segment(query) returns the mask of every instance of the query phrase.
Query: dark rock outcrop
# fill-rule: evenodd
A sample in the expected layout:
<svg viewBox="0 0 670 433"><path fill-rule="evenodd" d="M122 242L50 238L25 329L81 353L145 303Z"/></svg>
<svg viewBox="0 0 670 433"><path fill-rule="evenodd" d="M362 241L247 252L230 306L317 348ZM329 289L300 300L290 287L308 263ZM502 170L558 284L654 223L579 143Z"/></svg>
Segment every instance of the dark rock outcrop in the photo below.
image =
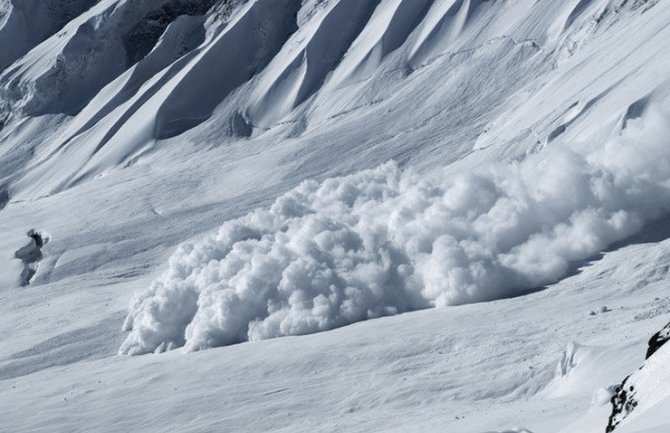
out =
<svg viewBox="0 0 670 433"><path fill-rule="evenodd" d="M636 386L635 379L636 374L632 374L624 379L622 383L615 388L615 392L611 400L612 409L606 429L606 433L610 433L614 431L619 424L639 405L638 390ZM646 359L651 358L670 338L670 322L664 328L652 336L649 342L646 355ZM644 365L640 370L645 369Z"/></svg>
<svg viewBox="0 0 670 433"><path fill-rule="evenodd" d="M129 67L146 56L154 47L167 27L178 17L182 15L204 15L218 0L170 0L164 4L159 9L151 11L125 36L123 41L127 54L127 62Z"/></svg>
<svg viewBox="0 0 670 433"><path fill-rule="evenodd" d="M651 337L648 344L648 348L645 359L649 359L652 355L670 339L670 322L665 327Z"/></svg>

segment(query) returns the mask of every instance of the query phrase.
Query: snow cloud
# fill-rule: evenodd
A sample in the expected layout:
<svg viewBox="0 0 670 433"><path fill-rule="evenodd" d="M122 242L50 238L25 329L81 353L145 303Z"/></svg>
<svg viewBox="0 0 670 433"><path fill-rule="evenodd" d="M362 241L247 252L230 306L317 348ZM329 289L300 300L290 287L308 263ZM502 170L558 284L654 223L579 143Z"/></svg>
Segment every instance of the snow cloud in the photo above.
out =
<svg viewBox="0 0 670 433"><path fill-rule="evenodd" d="M670 211L670 121L658 106L650 106L643 118L629 120L621 134L602 143L550 147L520 162L495 164L466 174L452 175L445 170L426 176L402 171L393 163L348 176L320 182L307 181L276 200L269 209L261 209L226 223L216 232L199 241L182 245L171 257L167 270L147 289L136 294L123 328L131 331L119 351L123 354L141 354L183 347L189 352L244 341L318 332L372 318L435 306L442 307L514 296L563 278L573 262L586 259L611 244L640 230L644 223Z"/></svg>

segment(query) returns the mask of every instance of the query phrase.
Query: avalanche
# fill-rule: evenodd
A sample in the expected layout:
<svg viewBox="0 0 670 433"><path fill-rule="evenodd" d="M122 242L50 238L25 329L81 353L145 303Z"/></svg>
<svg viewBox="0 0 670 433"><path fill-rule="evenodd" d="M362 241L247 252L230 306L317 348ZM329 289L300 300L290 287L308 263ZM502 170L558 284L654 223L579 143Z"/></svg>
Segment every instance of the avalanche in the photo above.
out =
<svg viewBox="0 0 670 433"><path fill-rule="evenodd" d="M313 333L375 317L433 306L454 305L520 295L565 277L573 263L589 258L615 241L628 237L670 210L670 116L660 104L651 104L642 118L631 120L621 134L604 143L584 143L572 149L551 147L520 162L494 165L454 177L440 172L428 176L404 173L393 163L348 177L328 179L322 183L308 181L281 197L268 209L261 209L223 225L218 232L198 242L180 247L171 258L168 270L146 290L135 295L123 328L133 330L121 347L120 353L138 354L183 346L191 350L280 336Z"/></svg>

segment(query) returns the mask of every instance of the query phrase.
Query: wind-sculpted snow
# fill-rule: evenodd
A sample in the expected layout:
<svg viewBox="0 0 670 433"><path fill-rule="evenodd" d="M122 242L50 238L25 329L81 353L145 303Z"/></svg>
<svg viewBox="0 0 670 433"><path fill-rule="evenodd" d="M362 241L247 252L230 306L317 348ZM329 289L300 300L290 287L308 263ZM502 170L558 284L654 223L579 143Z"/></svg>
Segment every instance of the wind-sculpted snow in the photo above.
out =
<svg viewBox="0 0 670 433"><path fill-rule="evenodd" d="M71 20L96 4L98 0L22 0L18 1L0 0L0 47L0 72L39 43L56 33Z"/></svg>
<svg viewBox="0 0 670 433"><path fill-rule="evenodd" d="M7 67L0 74L0 140L23 151L0 154L0 165L12 164L12 179L7 186L15 200L28 200L61 192L137 164L155 152L160 156L173 146L198 151L212 144L250 139L260 146L282 141L320 142L323 149L367 161L356 169L368 168L392 158L419 164L424 158L454 161L469 152L472 140L480 150L513 138L517 147L534 146L526 140L543 139L551 126L553 139L578 125L566 122L558 127L540 119L550 119L577 103L586 116L605 108L584 103L604 89L576 94L584 82L597 83L600 75L624 70L615 66L624 61L644 71L651 71L667 57L665 49L644 57L630 38L622 37L615 57L595 47L606 30L616 34L629 16L642 20L640 26L662 41L668 36L642 23L652 15L633 11L633 5L617 0L614 10L601 2L562 2L459 0L71 0L27 1L45 12L49 25L19 20L24 10L5 1L0 3L0 47L4 38L23 48L6 59ZM625 80L628 84L606 90L601 97L619 105L649 92L666 75L663 68L651 78L632 73L606 82ZM508 121L499 113L515 113L514 106L529 103L544 107L536 119ZM594 65L585 76L571 74L567 61L578 53ZM547 93L565 79L571 82L547 103L537 92L551 82ZM327 135L333 140L319 138L333 127L344 131ZM30 138L45 134L30 145L18 133ZM29 30L34 26L50 30L44 34ZM342 170L353 164L339 157ZM442 138L440 149L430 150ZM552 79L541 78L553 70ZM46 129L42 122L54 122Z"/></svg>
<svg viewBox="0 0 670 433"><path fill-rule="evenodd" d="M304 33L298 44L287 46L286 50L269 69L260 86L260 94L255 96L248 114L256 124L270 126L311 97L323 84L327 76L339 63L351 44L364 27L379 2L378 0L343 0L338 2L331 2L327 11L318 19L314 20L303 29Z"/></svg>
<svg viewBox="0 0 670 433"><path fill-rule="evenodd" d="M250 79L257 70L262 70L269 61L274 57L288 37L295 31L295 18L301 3L296 0L277 0L270 2L254 2L235 20L229 24L225 31L213 42L211 47L200 55L188 68L188 76L180 77L156 114L156 134L163 138L177 135L207 119L218 105L236 88ZM211 83L215 78L219 84L213 88ZM264 31L252 31L260 27Z"/></svg>
<svg viewBox="0 0 670 433"><path fill-rule="evenodd" d="M225 223L217 232L198 242L181 246L171 257L167 271L146 290L135 295L124 328L131 331L119 351L124 354L140 354L183 346L190 351L245 341L318 332L371 318L434 306L440 307L516 296L564 277L574 262L587 259L615 241L637 232L645 222L664 214L670 206L670 126L660 107L651 103L643 117L629 120L622 133L606 142L567 147L550 147L520 162L495 164L469 173L451 174L445 170L426 177L403 171L393 163L345 177L329 179L321 183L309 180L277 199L272 206Z"/></svg>
<svg viewBox="0 0 670 433"><path fill-rule="evenodd" d="M16 62L0 75L0 99L12 106L15 113L30 116L61 113L76 115L104 88L150 53L170 25L181 16L202 16L215 4L214 0L147 0L143 1L111 0L102 1L80 0L69 2L51 0L36 3L32 6L26 4L15 13L18 29L14 29L12 20L0 28L0 42L11 41L10 45L32 44L20 52L12 53L7 61L0 54L0 73L6 63ZM43 39L59 30L59 32L40 44L31 39L32 34L41 35L42 30L34 31L23 21L32 22L23 15L30 14L33 8L38 18L54 28L43 35ZM30 49L25 58L16 59Z"/></svg>
<svg viewBox="0 0 670 433"><path fill-rule="evenodd" d="M488 0L459 0L436 2L429 16L421 30L421 34L411 52L410 61L415 66L446 50L449 46L477 17L478 9L488 4Z"/></svg>

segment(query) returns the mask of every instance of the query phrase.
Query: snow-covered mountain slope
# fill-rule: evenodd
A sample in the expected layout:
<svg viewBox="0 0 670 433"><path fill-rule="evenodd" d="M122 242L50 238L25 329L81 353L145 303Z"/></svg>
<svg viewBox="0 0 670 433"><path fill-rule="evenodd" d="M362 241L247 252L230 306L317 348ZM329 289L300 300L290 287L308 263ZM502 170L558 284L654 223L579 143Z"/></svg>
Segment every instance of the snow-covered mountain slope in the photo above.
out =
<svg viewBox="0 0 670 433"><path fill-rule="evenodd" d="M609 413L610 388L642 364L646 339L667 321L667 222L670 199L670 8L665 0L69 0L0 0L0 330L0 415L6 431L280 431L486 431L579 432L604 431ZM643 411L621 428L631 432L665 428L658 404ZM316 333L216 348L232 342ZM169 350L175 352L137 357L117 356Z"/></svg>
<svg viewBox="0 0 670 433"><path fill-rule="evenodd" d="M558 138L572 139L579 131L581 120L600 110L608 116L625 115L627 107L643 99L666 79L665 8L626 2L624 6L604 2L462 1L356 1L302 2L295 0L246 2L227 18L212 12L207 19L184 15L169 24L153 49L131 67L130 62L147 50L146 41L131 38L165 1L121 2L106 0L97 4L3 72L1 79L7 146L15 155L12 162L24 169L12 171L12 195L16 200L50 194L139 161L160 149L179 147L185 155L212 144L213 136L218 143L240 142L239 137L251 135L262 149L278 142L294 142L304 160L321 159L321 152L312 156L315 141L339 156L339 171L395 158L430 165L454 161L472 150L514 140L517 154ZM49 137L31 145L7 137L13 130L28 131L35 138L57 116L58 126L50 126ZM314 167L311 172L323 172L327 167ZM524 116L522 121L504 116ZM187 143L197 149L182 149Z"/></svg>
<svg viewBox="0 0 670 433"><path fill-rule="evenodd" d="M192 353L170 352L164 354L129 357L110 356L119 340L109 342L107 325L118 331L119 318L86 325L59 334L9 355L2 366L0 402L6 431L50 431L55 424L65 431L220 431L431 431L474 432L505 431L519 426L534 432L555 432L584 415L592 416L564 432L604 432L610 410L608 388L643 364L649 334L663 326L670 311L667 280L670 241L654 242L665 233L656 227L647 238L635 238L582 269L581 273L543 291L512 299L441 309L433 309L358 323L326 333L267 340ZM81 311L90 300L81 300L77 319L83 323L89 315ZM51 312L69 308L52 303ZM36 307L13 304L24 312Z"/></svg>

